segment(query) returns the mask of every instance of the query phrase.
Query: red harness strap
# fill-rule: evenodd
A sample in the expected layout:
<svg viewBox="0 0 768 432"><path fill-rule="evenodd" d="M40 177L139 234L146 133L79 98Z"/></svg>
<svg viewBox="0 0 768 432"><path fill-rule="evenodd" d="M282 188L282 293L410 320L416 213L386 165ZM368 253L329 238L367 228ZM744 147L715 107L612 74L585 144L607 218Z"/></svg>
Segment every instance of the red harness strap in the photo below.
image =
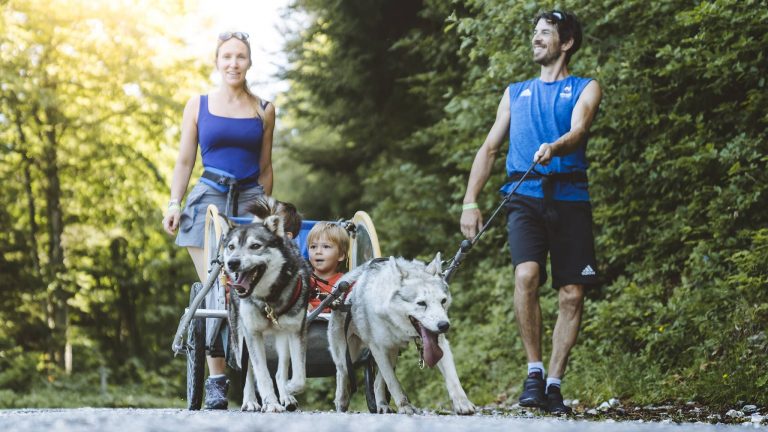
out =
<svg viewBox="0 0 768 432"><path fill-rule="evenodd" d="M278 311L276 311L276 316L280 317L279 316L283 314L287 311L294 306L300 297L303 286L302 279L301 277L298 277L296 285L290 301L285 307Z"/></svg>

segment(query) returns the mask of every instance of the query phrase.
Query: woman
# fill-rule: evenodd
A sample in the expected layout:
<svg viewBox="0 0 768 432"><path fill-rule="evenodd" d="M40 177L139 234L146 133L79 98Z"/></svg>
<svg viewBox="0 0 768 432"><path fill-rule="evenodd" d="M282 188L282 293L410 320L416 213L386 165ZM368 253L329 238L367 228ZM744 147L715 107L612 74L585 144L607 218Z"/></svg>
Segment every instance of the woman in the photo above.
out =
<svg viewBox="0 0 768 432"><path fill-rule="evenodd" d="M214 66L223 78L220 87L208 95L194 96L187 102L183 115L180 149L173 174L170 199L163 221L163 228L172 235L179 229L176 245L187 247L201 282L206 280L204 252L203 248L205 216L208 205L214 203L223 214L227 212L226 203L228 188L233 186L240 195L236 201L237 215L258 197L264 194L271 195L273 180L271 154L275 116L275 107L249 91L245 74L252 64L248 34L240 32L227 32L219 35ZM205 409L227 409L227 385L223 352L214 353L208 357L209 377L206 381ZM180 204L188 185L195 162L198 142L205 171L200 180L190 192L183 210Z"/></svg>

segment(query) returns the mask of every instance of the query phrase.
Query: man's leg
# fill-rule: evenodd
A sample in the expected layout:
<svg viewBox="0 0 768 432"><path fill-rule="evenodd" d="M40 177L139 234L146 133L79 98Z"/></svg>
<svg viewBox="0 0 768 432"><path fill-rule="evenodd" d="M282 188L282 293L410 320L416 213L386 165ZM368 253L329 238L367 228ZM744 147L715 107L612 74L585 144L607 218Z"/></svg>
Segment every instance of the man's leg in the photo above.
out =
<svg viewBox="0 0 768 432"><path fill-rule="evenodd" d="M539 300L540 268L537 262L528 261L517 265L515 269L515 290L514 299L515 313L519 331L526 353L528 363L541 363L542 359L541 349L542 339L541 311ZM542 407L546 405L544 390L545 385L543 368L539 371L529 369L529 374L524 383L524 389L519 400L521 406L530 407Z"/></svg>
<svg viewBox="0 0 768 432"><path fill-rule="evenodd" d="M542 362L541 348L542 338L541 311L539 301L539 264L535 262L524 262L515 267L515 282L514 305L516 318L519 330L526 352L528 362Z"/></svg>
<svg viewBox="0 0 768 432"><path fill-rule="evenodd" d="M225 375L226 369L226 361L224 357L216 357L206 356L209 372L209 377L206 382L206 398L205 405L207 409L226 409L228 382ZM208 276L205 269L204 248L188 247L188 251L193 262L200 281L204 284Z"/></svg>
<svg viewBox="0 0 768 432"><path fill-rule="evenodd" d="M548 410L555 414L563 414L570 411L563 403L559 382L563 377L567 364L570 352L576 342L579 330L582 314L584 299L584 285L564 285L559 290L559 312L553 335L553 345L552 356L550 360L548 384L547 388Z"/></svg>

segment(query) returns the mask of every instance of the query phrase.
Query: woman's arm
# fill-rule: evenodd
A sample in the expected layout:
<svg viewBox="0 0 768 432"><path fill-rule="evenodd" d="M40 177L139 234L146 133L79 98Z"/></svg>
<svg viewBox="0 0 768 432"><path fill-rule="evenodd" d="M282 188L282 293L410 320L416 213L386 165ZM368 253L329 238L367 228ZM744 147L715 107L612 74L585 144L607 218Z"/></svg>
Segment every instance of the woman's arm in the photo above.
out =
<svg viewBox="0 0 768 432"><path fill-rule="evenodd" d="M275 123L275 108L273 104L269 103L265 110L264 128L262 142L260 161L260 169L259 182L262 186L266 195L272 195L273 183L273 175L271 153L272 153L273 135Z"/></svg>
<svg viewBox="0 0 768 432"><path fill-rule="evenodd" d="M171 184L171 192L168 211L166 213L163 221L163 225L166 231L170 234L174 234L178 227L180 214L180 204L188 185L192 170L194 167L197 151L197 114L199 110L199 96L195 96L188 101L184 109L179 153L176 161ZM173 206L174 201L179 205Z"/></svg>

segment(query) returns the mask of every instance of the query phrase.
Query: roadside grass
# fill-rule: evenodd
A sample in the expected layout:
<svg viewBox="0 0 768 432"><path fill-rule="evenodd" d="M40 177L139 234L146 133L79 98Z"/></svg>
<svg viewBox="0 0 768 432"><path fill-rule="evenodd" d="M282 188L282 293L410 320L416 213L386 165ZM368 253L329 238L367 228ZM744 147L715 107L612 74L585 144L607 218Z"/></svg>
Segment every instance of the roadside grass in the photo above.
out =
<svg viewBox="0 0 768 432"><path fill-rule="evenodd" d="M92 407L117 408L184 408L186 404L181 392L173 391L167 387L155 387L141 383L117 385L109 384L102 389L99 376L95 373L90 374L78 374L49 381L41 379L31 383L25 391L16 391L9 389L0 389L0 408L4 409L33 408L69 408Z"/></svg>

